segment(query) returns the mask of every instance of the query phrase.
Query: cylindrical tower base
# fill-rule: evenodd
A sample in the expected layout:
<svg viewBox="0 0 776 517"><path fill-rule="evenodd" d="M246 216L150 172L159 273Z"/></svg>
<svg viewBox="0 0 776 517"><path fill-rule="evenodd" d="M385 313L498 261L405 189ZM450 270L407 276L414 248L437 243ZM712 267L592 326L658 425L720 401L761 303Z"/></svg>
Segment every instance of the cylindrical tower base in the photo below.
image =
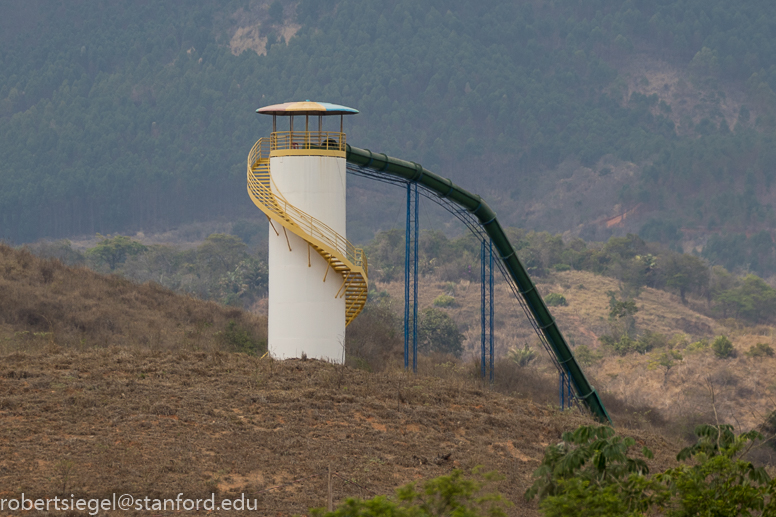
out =
<svg viewBox="0 0 776 517"><path fill-rule="evenodd" d="M269 229L269 282L268 347L272 357L279 359L306 357L341 363L345 360L345 301L343 286L343 276L329 267L328 262L304 240L275 222ZM270 158L274 192L281 195L292 205L325 224L344 237L346 228L346 164L343 158L327 156L280 156Z"/></svg>

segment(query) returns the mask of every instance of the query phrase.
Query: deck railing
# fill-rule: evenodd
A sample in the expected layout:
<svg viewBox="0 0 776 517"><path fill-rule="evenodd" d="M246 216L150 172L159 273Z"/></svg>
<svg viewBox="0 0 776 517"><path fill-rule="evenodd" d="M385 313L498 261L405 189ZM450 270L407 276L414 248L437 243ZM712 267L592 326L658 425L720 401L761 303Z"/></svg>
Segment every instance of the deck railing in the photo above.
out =
<svg viewBox="0 0 776 517"><path fill-rule="evenodd" d="M270 150L297 150L310 149L345 152L346 148L346 133L329 131L288 131L286 132L272 132L270 138Z"/></svg>

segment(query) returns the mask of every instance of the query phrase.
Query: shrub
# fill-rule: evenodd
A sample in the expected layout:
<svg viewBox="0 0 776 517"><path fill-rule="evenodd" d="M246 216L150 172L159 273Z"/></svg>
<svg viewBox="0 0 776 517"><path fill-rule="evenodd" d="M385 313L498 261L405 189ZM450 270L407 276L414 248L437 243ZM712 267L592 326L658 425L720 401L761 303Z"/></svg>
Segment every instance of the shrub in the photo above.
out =
<svg viewBox="0 0 776 517"><path fill-rule="evenodd" d="M368 501L349 497L335 512L327 512L322 508L313 509L310 514L316 517L348 517L352 516L371 517L385 516L408 517L464 516L471 517L487 516L496 517L507 515L503 509L512 505L499 492L489 490L491 485L501 478L495 473L480 474L476 467L473 472L476 478L465 478L461 470L455 469L449 474L426 481L419 490L413 483L397 489L394 498L379 495Z"/></svg>
<svg viewBox="0 0 776 517"><path fill-rule="evenodd" d="M752 346L749 351L746 352L746 355L753 358L760 357L766 357L764 356L773 357L774 355L774 351L772 347L766 344L762 343L758 343Z"/></svg>
<svg viewBox="0 0 776 517"><path fill-rule="evenodd" d="M658 332L646 331L639 339L639 348L645 352L658 348L665 348L669 343L668 337Z"/></svg>
<svg viewBox="0 0 776 517"><path fill-rule="evenodd" d="M577 359L582 365L587 366L594 364L601 360L604 357L601 353L590 349L587 345L580 345L574 349L574 354Z"/></svg>
<svg viewBox="0 0 776 517"><path fill-rule="evenodd" d="M649 332L637 339L632 338L626 333L622 333L619 338L612 335L602 335L599 339L605 346L611 349L613 353L623 356L629 353L637 353L644 354L657 347L666 346L667 340L662 334Z"/></svg>
<svg viewBox="0 0 776 517"><path fill-rule="evenodd" d="M519 366L522 367L526 366L536 358L536 353L533 349L529 348L528 344L525 344L523 348L521 349L514 347L508 350L508 355L509 359Z"/></svg>
<svg viewBox="0 0 776 517"><path fill-rule="evenodd" d="M725 336L718 336L714 341L711 346L712 349L717 357L723 359L730 358L735 356L735 350L731 341Z"/></svg>
<svg viewBox="0 0 776 517"><path fill-rule="evenodd" d="M418 330L418 347L420 351L427 354L435 352L448 353L460 357L463 352L463 337L456 324L453 320L445 311L432 307L428 307L419 315Z"/></svg>
<svg viewBox="0 0 776 517"><path fill-rule="evenodd" d="M238 324L233 320L229 320L225 330L218 334L223 344L233 349L234 351L246 353L252 355L260 355L267 351L267 343L254 335L254 333Z"/></svg>
<svg viewBox="0 0 776 517"><path fill-rule="evenodd" d="M565 432L560 443L547 447L543 461L534 474L535 484L525 493L528 499L538 496L541 513L547 517L580 517L634 515L708 516L772 515L775 492L773 482L765 469L743 459L744 455L764 437L755 430L735 436L731 425L698 425L695 430L697 444L681 450L677 456L678 465L651 476L646 461L654 456L646 446L642 448L641 457L632 457L630 450L638 443L634 438L617 436L611 427L582 426L573 432Z"/></svg>
<svg viewBox="0 0 776 517"><path fill-rule="evenodd" d="M372 371L381 371L391 364L391 360L402 356L402 335L400 329L400 321L387 303L376 303L370 298L361 314L348 326L345 339L346 356L345 360L347 365L356 368Z"/></svg>
<svg viewBox="0 0 776 517"><path fill-rule="evenodd" d="M433 301L433 305L439 307L452 307L456 305L456 299L452 296L443 294L439 296Z"/></svg>
<svg viewBox="0 0 776 517"><path fill-rule="evenodd" d="M571 270L571 266L567 264L560 263L553 266L553 269L559 272L567 271Z"/></svg>
<svg viewBox="0 0 776 517"><path fill-rule="evenodd" d="M686 351L690 353L695 352L702 351L707 349L711 346L707 338L703 338L698 341L694 342L690 344L686 347Z"/></svg>
<svg viewBox="0 0 776 517"><path fill-rule="evenodd" d="M563 295L556 293L549 293L544 299L546 305L551 307L560 306L567 306L568 304L566 299Z"/></svg>

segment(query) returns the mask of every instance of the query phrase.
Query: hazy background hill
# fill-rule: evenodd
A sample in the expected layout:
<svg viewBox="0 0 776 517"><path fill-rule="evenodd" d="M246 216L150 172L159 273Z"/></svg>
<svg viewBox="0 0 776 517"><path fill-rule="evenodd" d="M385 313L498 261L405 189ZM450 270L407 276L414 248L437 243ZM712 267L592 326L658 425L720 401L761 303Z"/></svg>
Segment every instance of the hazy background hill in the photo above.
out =
<svg viewBox="0 0 776 517"><path fill-rule="evenodd" d="M261 105L293 99L320 99L355 106L363 112L348 124L349 142L419 162L490 198L506 224L602 239L629 231L677 247L702 249L711 233L717 235L704 253L712 262L769 275L774 272L773 201L776 64L776 6L763 0L585 1L514 2L330 0L136 3L28 1L4 2L0 9L0 237L15 242L98 232L165 230L191 221L257 216L244 192L243 161L253 141L269 132L269 123L252 112ZM357 179L351 197L351 238L362 242L399 221L400 201ZM427 222L434 225L442 219L431 213Z"/></svg>

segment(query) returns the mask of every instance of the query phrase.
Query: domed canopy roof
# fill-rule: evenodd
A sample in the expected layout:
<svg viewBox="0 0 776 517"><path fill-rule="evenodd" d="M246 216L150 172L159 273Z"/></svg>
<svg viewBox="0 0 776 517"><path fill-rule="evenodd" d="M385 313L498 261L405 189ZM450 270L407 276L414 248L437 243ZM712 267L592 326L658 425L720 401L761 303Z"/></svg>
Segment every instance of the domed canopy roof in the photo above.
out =
<svg viewBox="0 0 776 517"><path fill-rule="evenodd" d="M306 100L301 102L290 102L263 107L255 111L260 114L281 115L291 116L294 115L320 115L324 116L331 115L344 115L359 114L358 110L340 105Z"/></svg>

